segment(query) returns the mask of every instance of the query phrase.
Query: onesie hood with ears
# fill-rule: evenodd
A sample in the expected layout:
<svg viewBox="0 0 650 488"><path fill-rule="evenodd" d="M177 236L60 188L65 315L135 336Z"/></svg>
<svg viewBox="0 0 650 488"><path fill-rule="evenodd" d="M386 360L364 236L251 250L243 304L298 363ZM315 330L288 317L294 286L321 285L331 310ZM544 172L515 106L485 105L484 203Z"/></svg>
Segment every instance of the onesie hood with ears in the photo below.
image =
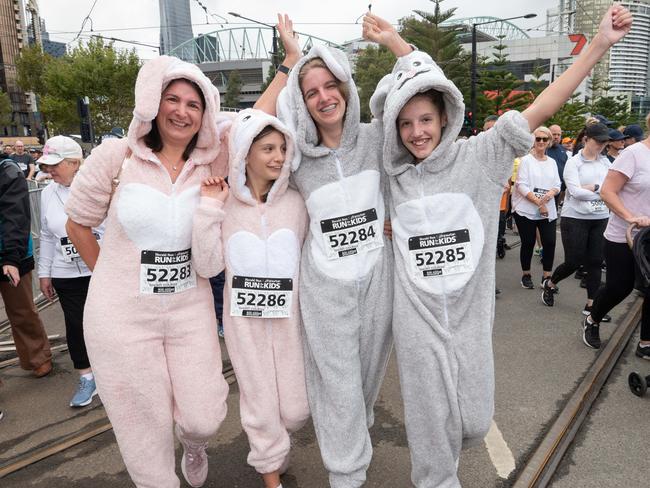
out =
<svg viewBox="0 0 650 488"><path fill-rule="evenodd" d="M160 56L144 63L138 74L135 86L135 106L127 137L129 146L132 152L139 157L146 160L152 156L152 151L144 144L143 137L151 131L152 123L158 113L162 92L175 79L184 78L196 83L202 92L205 100L204 114L198 136L196 147L192 153L192 158L195 164L204 164L213 162L219 154L221 149L221 139L230 123L231 118L219 112L220 108L219 92L216 88L198 67L174 57L166 56Z"/></svg>
<svg viewBox="0 0 650 488"><path fill-rule="evenodd" d="M345 148L353 146L358 135L360 122L360 104L356 86L352 78L351 69L345 53L341 50L321 45L315 45L310 50L307 55L303 56L290 72L286 87L281 92L277 102L277 115L296 135L297 146L301 153L311 157L318 157L329 153L330 149L318 144L318 131L308 111L302 95L299 80L299 74L302 67L313 58L321 58L332 73L337 79L347 84L349 95L347 100L342 139L340 147ZM295 170L300 163L300 159L296 159Z"/></svg>
<svg viewBox="0 0 650 488"><path fill-rule="evenodd" d="M441 68L425 52L415 51L409 55L398 58L391 74L386 75L380 82L370 101L370 105L373 116L382 120L384 125L384 144L383 149L385 170L392 175L399 174L405 170L404 165L413 162L413 157L403 145L396 124L399 113L404 106L414 95L433 89L443 94L447 121L442 131L440 142L425 162L429 162L445 153L456 139L463 124L465 107L461 93L451 80L447 79Z"/></svg>
<svg viewBox="0 0 650 488"><path fill-rule="evenodd" d="M294 135L279 119L259 110L253 109L247 109L238 113L230 129L229 140L229 149L230 153L229 164L229 178L230 190L236 198L245 203L256 206L257 202L246 185L246 172L247 156L254 139L266 126L272 126L284 135L286 146L285 160L279 177L274 183L267 197L267 204L271 204L276 198L281 196L287 189L289 177L296 155Z"/></svg>

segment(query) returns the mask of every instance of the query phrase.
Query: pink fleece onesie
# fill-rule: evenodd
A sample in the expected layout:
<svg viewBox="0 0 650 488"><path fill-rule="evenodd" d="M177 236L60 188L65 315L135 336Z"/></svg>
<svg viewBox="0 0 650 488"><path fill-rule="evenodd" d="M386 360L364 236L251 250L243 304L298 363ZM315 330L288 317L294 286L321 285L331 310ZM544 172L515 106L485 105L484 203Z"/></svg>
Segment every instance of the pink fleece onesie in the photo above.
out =
<svg viewBox="0 0 650 488"><path fill-rule="evenodd" d="M247 460L259 473L269 473L285 467L290 448L289 434L303 426L309 415L302 349L302 326L298 301L298 283L300 254L307 227L307 213L302 197L287 185L294 152L294 137L279 120L260 111L249 109L239 113L230 131L230 164L229 177L230 193L223 207L219 200L207 198L201 200L200 211L213 215L213 222L207 234L218 241L219 250L205 269L196 268L200 273L215 274L225 267L226 279L224 298L224 328L226 344L239 383L241 420L252 448ZM258 203L246 185L246 157L254 137L267 125L271 125L284 134L287 148L286 157L280 176L274 183L265 203ZM211 246L205 239L201 245Z"/></svg>
<svg viewBox="0 0 650 488"><path fill-rule="evenodd" d="M136 85L136 105L127 141L107 140L94 150L74 180L66 209L71 220L85 226L95 227L107 216L103 244L91 279L84 319L85 340L101 398L113 427L127 469L136 486L151 488L176 488L181 485L175 471L173 426L177 423L184 437L196 442L205 442L214 435L225 416L228 387L221 373L222 365L210 284L196 269L204 256L192 240L192 230L199 236L209 228L211 216L198 210L200 182L212 173L218 173L221 129L217 124L219 106L218 93L197 67L163 55L145 64L140 71ZM207 101L196 147L173 184L164 167L143 141L157 113L162 91L170 80L186 78L198 84ZM119 183L110 203L111 183L121 169ZM187 262L187 251L191 249L191 262Z"/></svg>

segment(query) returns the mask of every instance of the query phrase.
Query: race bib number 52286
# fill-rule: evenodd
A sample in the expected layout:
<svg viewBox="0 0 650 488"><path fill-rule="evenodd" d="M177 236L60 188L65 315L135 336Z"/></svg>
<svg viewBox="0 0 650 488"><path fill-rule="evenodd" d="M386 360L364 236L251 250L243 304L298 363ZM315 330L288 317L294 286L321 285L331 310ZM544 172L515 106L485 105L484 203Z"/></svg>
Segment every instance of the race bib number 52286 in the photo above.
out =
<svg viewBox="0 0 650 488"><path fill-rule="evenodd" d="M292 305L293 279L284 278L247 277L235 275L233 278L230 304L231 310L230 315L235 316L255 318L289 318Z"/></svg>
<svg viewBox="0 0 650 488"><path fill-rule="evenodd" d="M191 249L179 251L156 251L146 250L141 252L140 279L140 293L147 294L170 294L179 292L196 287L196 277L191 265Z"/></svg>
<svg viewBox="0 0 650 488"><path fill-rule="evenodd" d="M408 242L410 258L417 278L428 277L444 276L472 271L471 241L468 229L460 229L441 233L410 237Z"/></svg>
<svg viewBox="0 0 650 488"><path fill-rule="evenodd" d="M376 209L372 208L361 212L326 220L321 220L320 224L324 240L326 255L328 259L332 260L356 254L378 248L383 246L383 237L379 226Z"/></svg>

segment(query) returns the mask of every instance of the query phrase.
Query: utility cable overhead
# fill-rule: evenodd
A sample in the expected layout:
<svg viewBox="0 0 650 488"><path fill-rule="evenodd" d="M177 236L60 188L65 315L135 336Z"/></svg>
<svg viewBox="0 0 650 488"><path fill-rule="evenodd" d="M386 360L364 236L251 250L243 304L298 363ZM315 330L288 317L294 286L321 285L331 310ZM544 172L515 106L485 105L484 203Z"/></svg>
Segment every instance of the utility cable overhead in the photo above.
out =
<svg viewBox="0 0 650 488"><path fill-rule="evenodd" d="M79 31L76 36L71 42L73 42L78 39L81 34L82 33L84 28L87 21L90 21L91 27L91 33L93 30L92 20L91 17L90 17L98 1L99 0L94 0L93 4L89 12L82 22L81 27Z"/></svg>

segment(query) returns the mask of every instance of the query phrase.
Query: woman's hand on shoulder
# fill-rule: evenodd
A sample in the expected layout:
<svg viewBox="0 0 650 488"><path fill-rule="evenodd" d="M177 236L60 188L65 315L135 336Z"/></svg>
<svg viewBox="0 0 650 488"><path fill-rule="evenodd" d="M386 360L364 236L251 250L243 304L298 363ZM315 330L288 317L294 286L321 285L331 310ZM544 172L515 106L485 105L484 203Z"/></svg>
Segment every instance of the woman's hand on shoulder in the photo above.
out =
<svg viewBox="0 0 650 488"><path fill-rule="evenodd" d="M208 177L202 181L200 192L200 196L216 199L224 203L228 196L229 192L229 187L224 178L218 177Z"/></svg>

